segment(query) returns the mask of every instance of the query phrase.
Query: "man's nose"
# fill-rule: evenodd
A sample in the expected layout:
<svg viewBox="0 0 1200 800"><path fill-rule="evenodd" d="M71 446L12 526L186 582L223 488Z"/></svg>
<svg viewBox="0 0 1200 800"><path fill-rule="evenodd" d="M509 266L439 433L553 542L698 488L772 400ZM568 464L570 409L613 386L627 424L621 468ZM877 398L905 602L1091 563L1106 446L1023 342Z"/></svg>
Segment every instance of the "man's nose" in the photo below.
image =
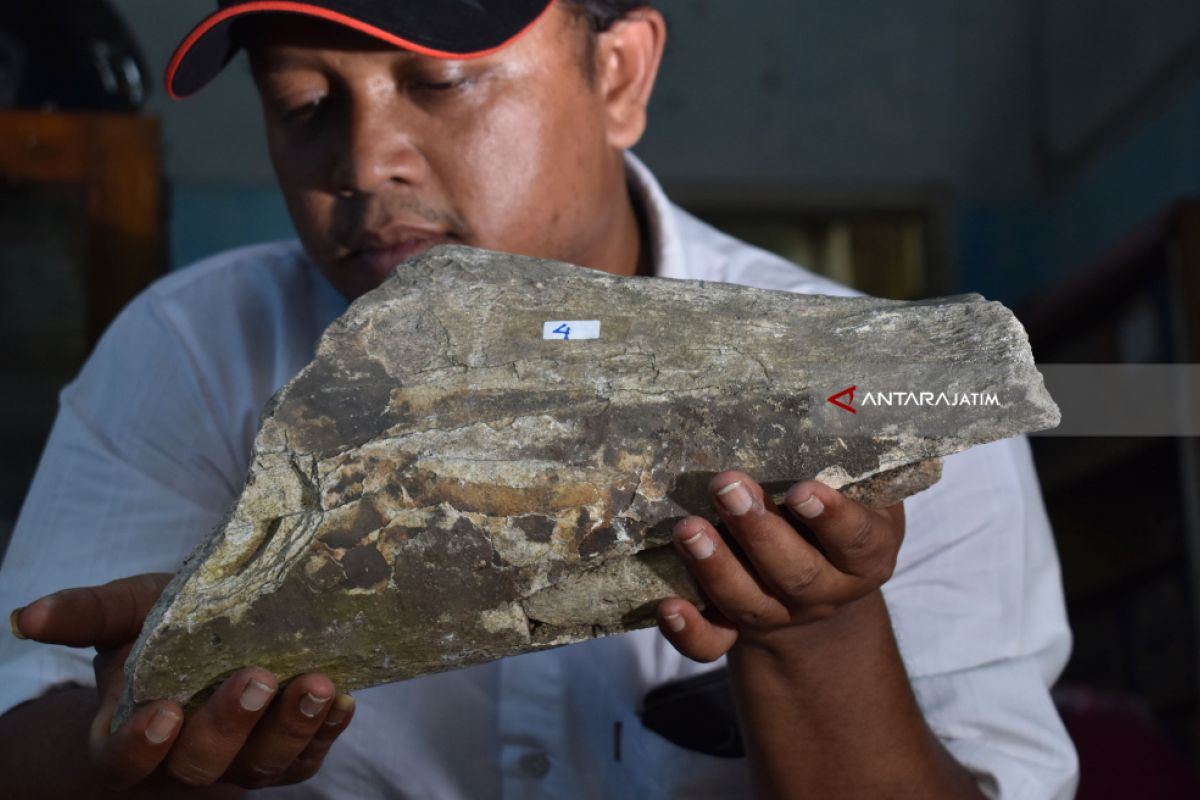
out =
<svg viewBox="0 0 1200 800"><path fill-rule="evenodd" d="M405 112L395 104L364 103L349 111L346 118L344 140L336 155L332 177L335 190L340 193L373 194L387 186L399 183L417 185L425 180L428 170L428 164L417 142L417 132L412 129L413 114Z"/></svg>

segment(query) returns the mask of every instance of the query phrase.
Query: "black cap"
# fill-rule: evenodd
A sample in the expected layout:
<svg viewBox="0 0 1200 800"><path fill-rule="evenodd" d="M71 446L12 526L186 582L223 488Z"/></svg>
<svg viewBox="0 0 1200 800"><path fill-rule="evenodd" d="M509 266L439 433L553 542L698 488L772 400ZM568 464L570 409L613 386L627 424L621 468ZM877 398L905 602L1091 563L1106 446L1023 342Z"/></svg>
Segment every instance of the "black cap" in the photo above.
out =
<svg viewBox="0 0 1200 800"><path fill-rule="evenodd" d="M552 4L554 0L317 0L313 2L293 2L286 0L218 0L219 9L200 23L180 44L171 60L166 73L166 88L171 97L182 98L198 91L220 72L238 51L239 44L231 34L232 23L239 18L251 14L283 13L309 16L344 25L399 47L435 57L461 59L483 56L501 49L529 29Z"/></svg>

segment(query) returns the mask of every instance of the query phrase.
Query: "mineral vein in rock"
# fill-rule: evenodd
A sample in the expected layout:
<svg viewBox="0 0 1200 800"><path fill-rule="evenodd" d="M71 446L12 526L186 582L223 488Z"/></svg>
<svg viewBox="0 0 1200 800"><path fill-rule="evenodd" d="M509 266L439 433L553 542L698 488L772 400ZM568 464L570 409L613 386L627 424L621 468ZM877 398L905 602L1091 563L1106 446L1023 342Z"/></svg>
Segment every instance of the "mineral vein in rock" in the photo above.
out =
<svg viewBox="0 0 1200 800"><path fill-rule="evenodd" d="M1054 426L1059 416L1033 364L1023 328L1003 306L972 295L915 303L802 295L715 283L617 277L568 265L446 246L402 265L381 287L361 298L323 334L315 360L277 394L264 412L245 489L223 523L189 556L152 611L126 665L127 687L114 727L141 701L164 697L195 705L227 674L252 663L272 670L282 681L308 670L324 671L343 689L360 688L652 624L655 601L672 594L700 598L668 543L671 524L688 513L715 517L704 492L712 473L738 467L777 492L798 479L816 476L871 504L889 504L930 485L940 476L940 457L979 443ZM825 399L851 385L862 391L992 392L999 406L857 407L853 413ZM546 322L595 321L597 337L577 340Z"/></svg>

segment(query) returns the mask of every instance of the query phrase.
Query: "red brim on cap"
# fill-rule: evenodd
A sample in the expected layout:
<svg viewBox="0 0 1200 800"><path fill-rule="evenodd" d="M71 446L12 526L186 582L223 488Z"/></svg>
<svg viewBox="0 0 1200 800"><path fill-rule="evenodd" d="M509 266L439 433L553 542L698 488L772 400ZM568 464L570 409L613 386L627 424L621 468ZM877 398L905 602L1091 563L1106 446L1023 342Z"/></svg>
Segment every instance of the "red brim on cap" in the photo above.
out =
<svg viewBox="0 0 1200 800"><path fill-rule="evenodd" d="M178 46L168 65L165 77L166 90L173 99L181 99L195 93L219 73L237 52L238 46L231 36L231 25L237 18L251 14L274 13L296 14L320 19L342 25L401 48L425 55L450 59L464 59L477 58L499 51L521 36L536 24L554 3L548 0L530 21L498 42L484 48L460 51L434 46L401 36L347 14L314 4L289 0L254 0L219 10L203 20Z"/></svg>

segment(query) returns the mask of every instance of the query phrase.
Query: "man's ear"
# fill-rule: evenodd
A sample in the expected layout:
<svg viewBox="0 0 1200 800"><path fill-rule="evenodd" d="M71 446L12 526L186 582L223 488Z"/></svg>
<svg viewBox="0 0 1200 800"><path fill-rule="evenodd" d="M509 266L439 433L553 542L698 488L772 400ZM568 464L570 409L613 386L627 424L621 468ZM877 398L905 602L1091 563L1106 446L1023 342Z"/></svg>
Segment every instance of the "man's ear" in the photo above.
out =
<svg viewBox="0 0 1200 800"><path fill-rule="evenodd" d="M605 101L606 137L609 144L617 149L629 149L640 139L646 127L646 110L656 79L666 40L666 23L661 13L652 8L642 8L631 12L614 23L611 28L597 35L597 83Z"/></svg>

